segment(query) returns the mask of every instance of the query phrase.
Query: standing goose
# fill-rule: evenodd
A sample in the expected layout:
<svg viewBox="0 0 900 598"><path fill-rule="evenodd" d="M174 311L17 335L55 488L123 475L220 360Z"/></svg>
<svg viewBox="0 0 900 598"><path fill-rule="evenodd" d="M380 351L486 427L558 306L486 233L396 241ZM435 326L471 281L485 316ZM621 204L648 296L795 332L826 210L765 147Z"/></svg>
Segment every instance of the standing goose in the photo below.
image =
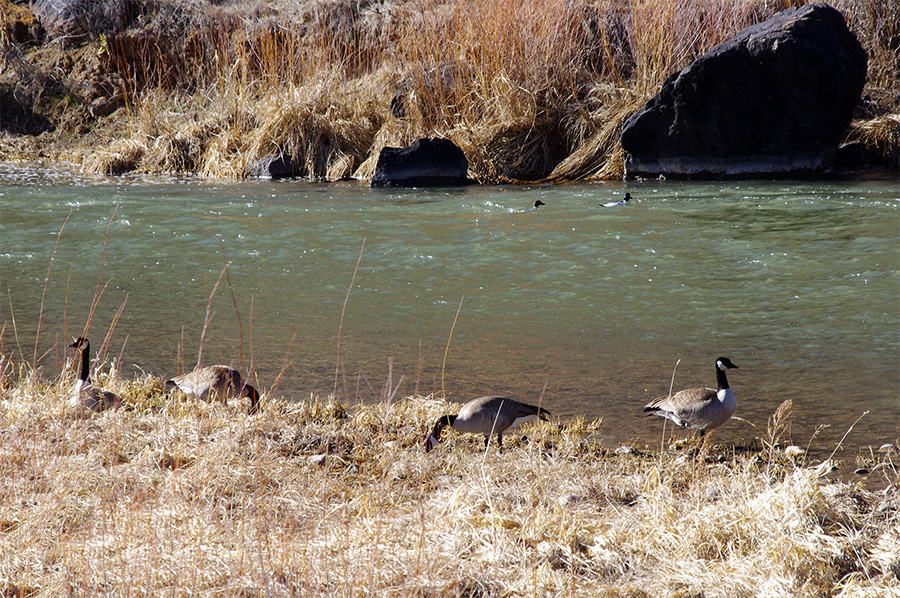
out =
<svg viewBox="0 0 900 598"><path fill-rule="evenodd" d="M178 387L184 394L204 400L219 398L226 404L228 397L250 397L249 415L257 412L259 407L259 393L253 386L243 383L241 374L233 368L223 365L214 365L198 368L191 372L177 376L165 383L167 388Z"/></svg>
<svg viewBox="0 0 900 598"><path fill-rule="evenodd" d="M82 408L97 412L110 408L118 410L121 400L117 395L108 391L103 391L93 386L90 380L90 342L85 338L79 337L68 347L80 350L80 366L78 378L69 399L70 406Z"/></svg>
<svg viewBox="0 0 900 598"><path fill-rule="evenodd" d="M699 429L701 437L705 432L722 424L732 416L736 408L736 398L728 383L725 370L738 367L726 357L719 357L715 363L717 390L709 388L699 388L682 390L670 396L665 396L655 399L645 406L644 412L668 418L681 427Z"/></svg>
<svg viewBox="0 0 900 598"><path fill-rule="evenodd" d="M545 421L550 412L545 409L522 403L508 398L492 396L487 396L474 399L464 404L457 415L445 415L438 419L425 441L425 452L428 452L438 444L443 428L449 426L461 432L480 433L485 436L485 448L487 448L491 433L497 433L499 449L502 450L502 433L507 429L524 422L540 418Z"/></svg>

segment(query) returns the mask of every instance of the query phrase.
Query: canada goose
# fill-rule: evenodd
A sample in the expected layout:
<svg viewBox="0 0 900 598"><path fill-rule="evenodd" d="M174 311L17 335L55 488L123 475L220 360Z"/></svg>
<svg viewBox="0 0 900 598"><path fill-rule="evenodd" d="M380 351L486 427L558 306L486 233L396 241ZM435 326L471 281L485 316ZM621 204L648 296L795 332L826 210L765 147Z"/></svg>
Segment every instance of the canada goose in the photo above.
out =
<svg viewBox="0 0 900 598"><path fill-rule="evenodd" d="M701 437L705 432L722 424L732 416L736 408L736 398L728 383L725 370L738 367L726 357L718 357L715 363L717 390L709 388L699 388L682 390L670 396L665 396L655 399L645 406L644 412L668 418L681 427L699 429Z"/></svg>
<svg viewBox="0 0 900 598"><path fill-rule="evenodd" d="M228 397L250 397L249 415L257 412L259 407L259 393L254 387L248 384L244 384L240 372L228 366L222 365L214 365L198 368L191 372L174 377L166 382L166 388L178 387L184 394L204 400L219 398L226 404Z"/></svg>
<svg viewBox="0 0 900 598"><path fill-rule="evenodd" d="M502 433L507 429L524 422L540 418L546 420L550 412L545 409L522 403L508 398L492 396L487 396L474 399L464 404L457 415L445 415L438 419L425 441L425 452L428 452L437 445L444 427L449 426L461 432L480 433L485 436L485 447L487 448L491 433L497 433L499 449L502 450Z"/></svg>
<svg viewBox="0 0 900 598"><path fill-rule="evenodd" d="M619 201L615 201L604 203L603 202L602 207L612 207L623 206L627 204L631 198L630 193L626 193L623 199Z"/></svg>
<svg viewBox="0 0 900 598"><path fill-rule="evenodd" d="M70 406L83 408L98 412L111 407L115 410L119 408L121 400L116 394L108 391L103 391L93 386L90 380L90 342L85 338L79 337L68 347L80 350L80 365L78 378L69 399Z"/></svg>

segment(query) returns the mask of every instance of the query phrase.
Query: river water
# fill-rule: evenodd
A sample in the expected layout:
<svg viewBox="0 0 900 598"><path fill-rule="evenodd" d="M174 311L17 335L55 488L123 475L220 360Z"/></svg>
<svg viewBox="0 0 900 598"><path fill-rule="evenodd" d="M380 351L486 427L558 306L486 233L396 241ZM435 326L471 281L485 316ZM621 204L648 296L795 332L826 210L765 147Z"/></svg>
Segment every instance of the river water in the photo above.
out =
<svg viewBox="0 0 900 598"><path fill-rule="evenodd" d="M103 290L88 335L97 347L115 322L106 358L121 357L122 368L168 377L196 364L210 295L214 289L203 346L203 361L253 368L262 387L288 399L331 395L338 377L338 395L344 403L378 400L390 375L399 397L443 391L457 402L488 393L542 403L559 417L603 418L603 441L658 443L662 419L642 417L643 404L668 391L676 361L675 389L714 384L714 358L728 355L739 367L728 375L738 399L737 417L715 432L717 441L746 441L765 433L767 419L784 399L793 399L792 442L832 450L861 414L844 445L851 448L897 441L900 427L900 188L898 180L851 182L740 181L695 183L659 181L424 190L371 190L361 183L227 182L159 177L90 178L70 172L0 164L0 315L3 353L33 362L39 318L38 359L46 377L57 375L68 355L65 345L84 328L98 287ZM603 208L600 203L620 198L627 190L634 198L627 207ZM547 205L527 211L538 198Z"/></svg>

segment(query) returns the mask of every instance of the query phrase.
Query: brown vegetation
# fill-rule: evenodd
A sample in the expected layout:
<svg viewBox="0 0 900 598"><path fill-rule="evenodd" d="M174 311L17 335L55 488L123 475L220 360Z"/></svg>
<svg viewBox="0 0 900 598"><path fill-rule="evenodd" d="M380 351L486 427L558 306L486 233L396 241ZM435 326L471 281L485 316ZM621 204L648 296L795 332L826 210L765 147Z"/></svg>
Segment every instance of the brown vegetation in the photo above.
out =
<svg viewBox="0 0 900 598"><path fill-rule="evenodd" d="M802 0L596 0L592 1L540 0L522 3L509 0L348 2L343 0L198 2L108 0L97 4L87 30L43 32L25 8L0 0L4 18L2 52L5 73L0 79L3 102L0 158L47 156L81 163L86 170L106 173L172 171L241 178L254 161L272 152L286 151L304 176L331 181L344 176L369 177L381 146L407 144L422 136L444 136L464 149L475 177L484 182L616 178L623 172L618 136L622 121L656 91L666 77L738 31ZM849 133L881 156L896 156L896 148L881 142L897 138L895 121L883 115L899 112L900 7L881 0L833 0L869 54L868 111Z"/></svg>
<svg viewBox="0 0 900 598"><path fill-rule="evenodd" d="M130 381L117 377L111 367L95 373L95 381L123 397L124 408L88 417L71 411L64 400L71 377L49 383L24 370L13 376L3 363L0 440L0 592L5 596L115 595L280 596L805 596L889 596L900 590L900 499L895 452L874 456L868 464L879 491L827 480L828 466L810 467L801 450L785 451L778 444L791 410L787 404L774 416L761 452L715 447L696 460L680 449L657 454L635 449L611 451L595 439L601 422L546 422L521 429L530 439L508 434L504 453L483 449L481 436L453 434L427 457L423 450L424 434L449 405L430 396L349 408L315 399L293 403L265 397L261 413L248 418L238 400L224 405L165 395L161 380L147 377Z"/></svg>

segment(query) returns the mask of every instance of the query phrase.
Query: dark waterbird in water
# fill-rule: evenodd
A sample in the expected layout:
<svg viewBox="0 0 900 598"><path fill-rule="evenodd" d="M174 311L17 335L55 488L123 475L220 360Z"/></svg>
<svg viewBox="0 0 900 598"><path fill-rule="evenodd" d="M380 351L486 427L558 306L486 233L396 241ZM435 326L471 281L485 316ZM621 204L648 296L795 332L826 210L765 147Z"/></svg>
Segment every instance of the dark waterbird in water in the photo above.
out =
<svg viewBox="0 0 900 598"><path fill-rule="evenodd" d="M443 429L449 426L461 432L478 433L485 435L485 448L487 448L491 434L496 432L500 449L502 452L502 433L507 429L527 421L538 419L546 420L550 412L545 409L516 401L505 397L487 396L471 400L462 406L457 415L445 415L438 419L429 435L425 438L425 451L428 452L438 444Z"/></svg>
<svg viewBox="0 0 900 598"><path fill-rule="evenodd" d="M618 201L607 202L602 204L602 207L614 207L627 205L631 198L630 193L626 193L623 199Z"/></svg>
<svg viewBox="0 0 900 598"><path fill-rule="evenodd" d="M546 205L545 203L540 200L535 200L533 203L531 208L520 210L515 211L515 213L524 213L536 210L541 206Z"/></svg>

